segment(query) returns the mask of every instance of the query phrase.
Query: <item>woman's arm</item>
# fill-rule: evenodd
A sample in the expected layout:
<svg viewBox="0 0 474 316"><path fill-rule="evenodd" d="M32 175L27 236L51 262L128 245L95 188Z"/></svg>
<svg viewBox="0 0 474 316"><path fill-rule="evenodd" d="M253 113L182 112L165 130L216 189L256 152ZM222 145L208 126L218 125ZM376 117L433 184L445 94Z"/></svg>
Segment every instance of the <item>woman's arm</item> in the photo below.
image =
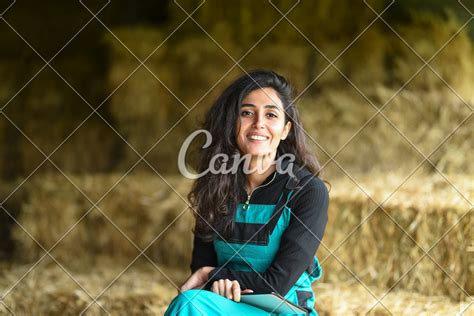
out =
<svg viewBox="0 0 474 316"><path fill-rule="evenodd" d="M196 272L200 268L205 266L209 266L216 267L217 265L217 258L214 247L212 241L208 242L203 241L200 237L194 236L192 256L190 267L192 273Z"/></svg>
<svg viewBox="0 0 474 316"><path fill-rule="evenodd" d="M274 291L284 296L308 267L312 261L318 247L323 237L328 218L327 213L329 201L328 191L323 181L318 178L313 178L301 191L295 194L294 201L289 201L293 204L292 211L293 213L288 227L283 234L281 239L280 246L274 260L268 269L263 273L237 271L224 268L216 268L209 273L209 284L221 279L237 280L242 289L251 289L256 293L269 293ZM304 185L311 177L307 177L300 182Z"/></svg>
<svg viewBox="0 0 474 316"><path fill-rule="evenodd" d="M200 268L196 271L182 284L178 290L179 292L183 292L187 290L194 289L201 289L206 283L208 279L208 273L216 267L214 267L205 266Z"/></svg>
<svg viewBox="0 0 474 316"><path fill-rule="evenodd" d="M200 288L207 282L208 278L208 273L216 267L217 263L217 259L215 251L212 242L205 242L200 238L194 235L192 258L190 266L192 275L180 286L179 291L183 292L190 289Z"/></svg>

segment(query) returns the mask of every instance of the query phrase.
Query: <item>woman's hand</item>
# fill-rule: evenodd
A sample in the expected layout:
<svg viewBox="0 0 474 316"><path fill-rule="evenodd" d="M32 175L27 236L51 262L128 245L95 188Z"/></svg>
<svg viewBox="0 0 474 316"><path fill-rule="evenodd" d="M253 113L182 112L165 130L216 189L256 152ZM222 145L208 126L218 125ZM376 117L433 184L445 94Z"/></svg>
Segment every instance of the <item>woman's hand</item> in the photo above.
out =
<svg viewBox="0 0 474 316"><path fill-rule="evenodd" d="M179 289L179 292L183 292L187 290L194 289L200 289L207 281L209 272L213 270L214 268L215 267L205 266L195 271L185 282Z"/></svg>
<svg viewBox="0 0 474 316"><path fill-rule="evenodd" d="M240 302L240 298L241 294L253 293L253 290L249 289L241 290L239 282L235 280L231 281L228 279L221 279L217 281L214 281L211 288L212 292L216 293L236 302Z"/></svg>

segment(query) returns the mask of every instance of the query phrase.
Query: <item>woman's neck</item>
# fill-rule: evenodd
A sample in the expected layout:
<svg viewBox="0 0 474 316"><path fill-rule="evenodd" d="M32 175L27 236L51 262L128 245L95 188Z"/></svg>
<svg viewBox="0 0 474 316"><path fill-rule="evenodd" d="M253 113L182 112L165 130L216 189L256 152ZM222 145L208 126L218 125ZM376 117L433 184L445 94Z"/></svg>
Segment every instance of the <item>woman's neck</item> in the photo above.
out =
<svg viewBox="0 0 474 316"><path fill-rule="evenodd" d="M263 156L254 156L250 161L249 168L252 172L246 175L247 183L247 193L252 192L255 188L263 183L267 177L273 173L276 169L274 162L275 161L276 153Z"/></svg>

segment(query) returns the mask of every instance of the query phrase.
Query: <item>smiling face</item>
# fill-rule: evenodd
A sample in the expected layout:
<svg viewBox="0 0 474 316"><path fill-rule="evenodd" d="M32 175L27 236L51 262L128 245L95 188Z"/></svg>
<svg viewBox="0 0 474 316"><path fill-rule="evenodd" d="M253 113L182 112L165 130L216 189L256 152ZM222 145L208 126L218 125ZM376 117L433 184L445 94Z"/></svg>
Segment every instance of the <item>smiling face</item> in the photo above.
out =
<svg viewBox="0 0 474 316"><path fill-rule="evenodd" d="M275 155L280 141L286 138L291 128L291 122L285 123L285 114L283 109L283 105L275 90L271 88L263 88L252 91L243 99L239 114L239 118L237 121L237 144L242 154L249 154L253 156Z"/></svg>

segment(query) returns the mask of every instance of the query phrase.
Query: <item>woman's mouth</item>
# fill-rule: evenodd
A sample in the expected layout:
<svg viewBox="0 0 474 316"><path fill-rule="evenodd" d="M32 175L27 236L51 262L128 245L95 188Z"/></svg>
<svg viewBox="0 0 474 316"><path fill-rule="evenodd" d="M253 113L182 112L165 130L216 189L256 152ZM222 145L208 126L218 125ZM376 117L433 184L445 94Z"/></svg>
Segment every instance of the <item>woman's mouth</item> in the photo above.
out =
<svg viewBox="0 0 474 316"><path fill-rule="evenodd" d="M252 134L253 135L248 135L247 137L250 141L255 142L263 142L268 140L269 138L268 136Z"/></svg>

